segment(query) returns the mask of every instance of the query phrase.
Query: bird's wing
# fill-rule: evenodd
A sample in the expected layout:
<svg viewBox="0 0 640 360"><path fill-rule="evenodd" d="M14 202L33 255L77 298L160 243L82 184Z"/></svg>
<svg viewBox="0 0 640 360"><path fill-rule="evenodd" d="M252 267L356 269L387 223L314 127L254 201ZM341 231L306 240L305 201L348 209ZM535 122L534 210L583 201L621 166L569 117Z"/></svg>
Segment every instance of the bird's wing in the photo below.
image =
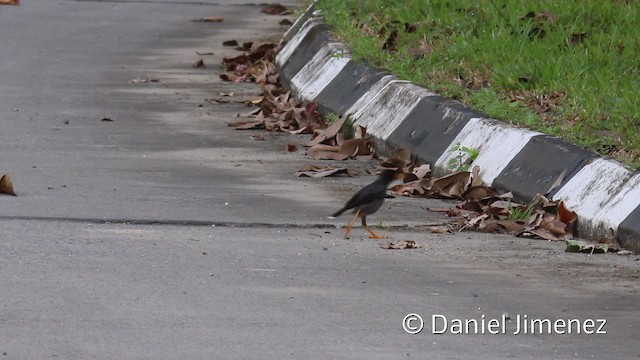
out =
<svg viewBox="0 0 640 360"><path fill-rule="evenodd" d="M349 209L357 207L385 197L386 191L387 190L385 184L377 183L373 183L368 185L363 188L357 193L346 203L345 208Z"/></svg>

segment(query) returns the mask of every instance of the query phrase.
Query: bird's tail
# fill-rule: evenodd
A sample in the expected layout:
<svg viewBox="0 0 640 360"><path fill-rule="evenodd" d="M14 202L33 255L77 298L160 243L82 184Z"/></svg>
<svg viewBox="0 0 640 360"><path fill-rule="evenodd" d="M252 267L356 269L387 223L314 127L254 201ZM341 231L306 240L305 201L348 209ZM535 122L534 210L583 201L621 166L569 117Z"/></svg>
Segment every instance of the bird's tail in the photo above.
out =
<svg viewBox="0 0 640 360"><path fill-rule="evenodd" d="M330 216L333 217L337 217L341 215L347 210L349 209L345 207L341 209L332 215Z"/></svg>

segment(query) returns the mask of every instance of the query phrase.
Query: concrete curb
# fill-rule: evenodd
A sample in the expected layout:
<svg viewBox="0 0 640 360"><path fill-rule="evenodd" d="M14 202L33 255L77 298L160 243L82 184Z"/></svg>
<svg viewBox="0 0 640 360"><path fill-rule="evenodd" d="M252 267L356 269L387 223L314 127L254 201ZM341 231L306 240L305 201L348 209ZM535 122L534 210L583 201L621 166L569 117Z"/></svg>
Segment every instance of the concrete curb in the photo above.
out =
<svg viewBox="0 0 640 360"><path fill-rule="evenodd" d="M483 181L503 191L512 191L518 200L528 201L538 193L547 194L555 200L561 199L579 215L578 236L595 240L613 236L626 248L640 251L640 173L628 171L621 165L555 137L517 127L489 118L485 115L375 68L352 60L345 45L332 39L328 28L311 5L284 36L289 41L275 59L284 86L291 89L297 97L307 101L317 101L322 112L342 115L351 113L356 123L367 127L368 132L383 149L406 147L421 160L432 165L435 175L447 173L447 162L455 154L449 150L458 144L478 149L480 154L472 164L480 166Z"/></svg>

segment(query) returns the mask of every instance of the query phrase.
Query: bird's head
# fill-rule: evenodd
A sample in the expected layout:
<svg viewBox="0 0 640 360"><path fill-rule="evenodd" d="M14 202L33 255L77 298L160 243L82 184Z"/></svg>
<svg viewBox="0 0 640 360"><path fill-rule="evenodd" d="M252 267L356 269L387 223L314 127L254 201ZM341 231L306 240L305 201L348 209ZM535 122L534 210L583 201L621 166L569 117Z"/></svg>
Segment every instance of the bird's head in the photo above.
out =
<svg viewBox="0 0 640 360"><path fill-rule="evenodd" d="M388 184L395 180L404 178L404 173L401 168L396 168L398 169L386 169L380 174L378 179L383 182Z"/></svg>

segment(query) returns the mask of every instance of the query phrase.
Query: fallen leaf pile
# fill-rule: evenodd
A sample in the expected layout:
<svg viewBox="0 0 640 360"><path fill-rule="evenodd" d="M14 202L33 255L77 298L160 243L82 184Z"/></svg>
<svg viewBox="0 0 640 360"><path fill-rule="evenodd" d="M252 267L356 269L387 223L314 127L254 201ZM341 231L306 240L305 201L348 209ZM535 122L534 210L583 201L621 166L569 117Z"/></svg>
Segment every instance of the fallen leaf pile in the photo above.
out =
<svg viewBox="0 0 640 360"><path fill-rule="evenodd" d="M499 195L495 189L484 184L480 176L480 169L476 165L471 172L461 171L438 178L432 178L429 164L418 165L407 149L397 149L390 157L380 164L378 171L389 168L398 168L403 170L404 182L391 188L394 193L402 196L452 199L461 201L452 209L430 209L434 211L443 212L456 220L449 229L441 228L443 234L451 229L462 230L473 230L494 233L509 233L521 237L527 237L551 240L567 240L572 239L577 218L576 213L571 211L560 201L554 202L539 194L530 204L520 204L512 201L513 195L509 193Z"/></svg>
<svg viewBox="0 0 640 360"><path fill-rule="evenodd" d="M455 231L470 230L495 233L509 233L517 236L555 240L571 240L578 216L561 202L552 202L540 194L528 205L514 202L512 193L500 194L495 189L483 183L478 165L470 171L461 171L437 178L433 178L430 164L419 164L408 149L401 148L395 150L389 158L384 159L372 173L379 173L385 169L402 169L404 182L391 188L396 195L414 197L451 199L459 201L454 207L446 209L429 209L446 213L452 219L450 223L428 228L433 233L451 233ZM227 40L223 44L243 53L239 55L223 59L224 73L219 76L222 80L234 82L254 82L262 85L261 97L243 102L256 108L247 114L237 115L249 119L227 123L237 130L258 129L312 135L305 145L306 153L311 159L341 161L351 159L371 160L375 155L373 142L367 135L366 128L358 125L353 128L348 115L335 119L329 124L319 111L316 102L303 103L296 100L289 91L283 90L274 62L275 56L283 44L266 43L257 45L251 42L240 43L235 40ZM355 172L344 166L307 164L296 172L295 176L317 178L340 175L357 176ZM405 249L419 247L414 241L385 244L385 249ZM220 94L221 98L208 100L212 103L229 103L233 93ZM287 144L286 152L294 152L299 149L295 144ZM264 140L263 136L254 134L250 137L255 140ZM412 29L412 24L405 24L408 32ZM353 138L347 138L353 132Z"/></svg>
<svg viewBox="0 0 640 360"><path fill-rule="evenodd" d="M275 56L283 44L266 43L257 45L252 42L246 42L241 45L237 40L227 40L222 43L226 46L234 46L236 51L242 51L241 55L223 58L224 73L219 76L223 81L240 82L253 82L263 85L260 98L242 102L258 108L249 113L238 116L250 118L250 120L233 121L227 124L238 130L261 129L299 134L311 134L311 140L306 144L308 156L315 160L345 160L351 158L369 161L373 156L373 143L366 135L366 128L358 126L352 139L342 129L349 120L348 116L340 118L329 125L323 115L319 113L315 102L303 103L296 100L289 91L283 90L274 62ZM207 100L211 103L228 103L230 99L219 98Z"/></svg>

